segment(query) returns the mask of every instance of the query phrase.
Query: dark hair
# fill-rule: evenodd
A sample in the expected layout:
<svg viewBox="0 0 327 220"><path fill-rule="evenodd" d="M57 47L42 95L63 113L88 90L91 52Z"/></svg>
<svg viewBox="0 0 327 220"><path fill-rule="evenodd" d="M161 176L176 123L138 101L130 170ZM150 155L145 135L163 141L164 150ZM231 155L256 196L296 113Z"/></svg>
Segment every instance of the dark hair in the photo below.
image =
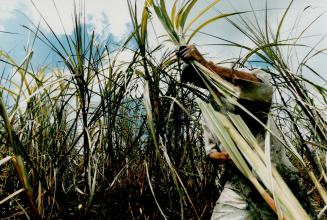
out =
<svg viewBox="0 0 327 220"><path fill-rule="evenodd" d="M181 82L188 82L193 84L198 87L205 88L207 88L206 87L203 81L200 77L196 69L195 70L192 64L184 64L183 67L181 77Z"/></svg>

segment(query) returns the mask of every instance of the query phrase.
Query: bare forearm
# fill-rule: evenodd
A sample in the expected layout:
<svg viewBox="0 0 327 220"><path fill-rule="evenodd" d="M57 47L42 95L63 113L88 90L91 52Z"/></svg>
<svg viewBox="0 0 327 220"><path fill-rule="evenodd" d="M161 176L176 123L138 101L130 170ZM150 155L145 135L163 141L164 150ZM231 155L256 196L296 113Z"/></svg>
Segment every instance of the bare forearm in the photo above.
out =
<svg viewBox="0 0 327 220"><path fill-rule="evenodd" d="M182 58L185 62L188 62L194 60L202 64L202 65L216 73L223 78L233 83L234 79L240 79L257 82L262 82L257 77L253 75L243 71L231 69L232 68L227 68L214 64L213 62L207 61L197 49L193 44L182 49L179 53ZM197 79L193 77L189 77L190 78L188 81L195 83ZM189 76L190 74L195 72L190 71ZM192 74L195 75L197 74Z"/></svg>
<svg viewBox="0 0 327 220"><path fill-rule="evenodd" d="M218 75L227 80L231 81L235 79L242 79L257 82L261 82L257 77L251 74L241 71L216 65L212 62L209 62L205 60L201 61L202 66L203 65L207 68L218 74Z"/></svg>

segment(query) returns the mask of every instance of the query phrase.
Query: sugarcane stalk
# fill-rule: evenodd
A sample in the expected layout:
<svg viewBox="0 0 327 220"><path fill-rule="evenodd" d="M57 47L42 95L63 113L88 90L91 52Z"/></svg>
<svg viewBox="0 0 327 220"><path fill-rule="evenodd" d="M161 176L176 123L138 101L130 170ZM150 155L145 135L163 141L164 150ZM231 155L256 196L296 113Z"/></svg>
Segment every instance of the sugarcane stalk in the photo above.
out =
<svg viewBox="0 0 327 220"><path fill-rule="evenodd" d="M33 190L28 181L28 178L26 170L23 159L20 155L17 155L12 157L12 161L18 176L20 183L24 189L27 189L24 192L26 196L30 207L36 219L41 219L38 209L33 199Z"/></svg>

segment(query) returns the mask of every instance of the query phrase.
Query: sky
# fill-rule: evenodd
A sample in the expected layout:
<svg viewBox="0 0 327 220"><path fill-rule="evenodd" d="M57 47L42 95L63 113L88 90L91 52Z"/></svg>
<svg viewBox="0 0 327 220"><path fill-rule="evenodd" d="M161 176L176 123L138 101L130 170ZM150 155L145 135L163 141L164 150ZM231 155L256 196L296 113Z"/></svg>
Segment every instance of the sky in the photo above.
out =
<svg viewBox="0 0 327 220"><path fill-rule="evenodd" d="M10 53L17 60L22 60L27 53L23 49L32 44L34 36L26 27L31 28L35 30L35 26L40 25L41 30L47 37L55 42L53 35L47 25L43 20L43 17L60 40L64 40L64 35L66 32L69 36L72 32L74 27L73 19L74 11L74 2L76 2L77 8L80 7L80 0L32 0L0 0L5 3L0 6L0 31L0 49ZM126 2L124 1L85 0L86 17L86 23L90 33L94 30L97 35L102 37L109 36L113 41L121 39L126 36L130 29L129 18L129 14ZM33 47L34 53L34 60L38 60L37 65L41 65L49 62L55 64L57 57L50 53L50 49L37 39Z"/></svg>
<svg viewBox="0 0 327 220"><path fill-rule="evenodd" d="M24 50L33 42L33 35L24 26L31 27L39 25L42 31L52 40L53 37L44 21L41 18L42 15L53 31L63 40L64 33L71 34L73 30L74 1L78 8L81 4L85 4L85 13L86 23L89 31L94 30L97 35L104 39L108 38L113 42L119 42L130 33L131 27L128 8L126 0L26 0L0 0L2 4L0 4L0 49L8 53L17 60L22 60L26 54ZM327 48L327 40L322 38L327 34L325 26L327 23L327 14L322 14L327 9L327 1L323 0L295 0L283 29L285 39L291 31L295 35L299 33L311 22L321 14L321 16L307 31L301 42L311 46L318 44L318 49ZM215 38L202 35L199 35L195 38L193 43L197 44L202 52L206 54L207 58L220 61L238 57L242 51L217 45L216 44L223 43ZM215 15L219 12L229 12L250 10L252 6L257 12L259 23L263 21L266 1L262 0L223 0L202 19ZM225 21L217 21L203 30L213 35L251 46L251 42L247 39L229 23ZM33 47L34 53L34 61L36 66L41 66L49 63L56 66L57 59L42 42L36 41ZM281 18L282 14L289 2L288 0L267 0L267 5L269 9L269 23L273 29L277 27L277 21ZM324 64L327 57L324 54L321 58L313 59L310 63L327 78ZM163 29L157 20L152 22L155 30L150 31L150 41L155 44L157 41L156 37L164 33ZM212 0L202 0L197 3L194 14L202 8L212 2ZM298 57L303 57L310 49L304 49L297 51ZM139 11L141 10L144 0L136 0ZM166 0L168 5L172 4L173 0ZM249 19L254 17L250 15L245 16ZM318 82L320 79L313 79ZM126 58L129 57L127 53Z"/></svg>

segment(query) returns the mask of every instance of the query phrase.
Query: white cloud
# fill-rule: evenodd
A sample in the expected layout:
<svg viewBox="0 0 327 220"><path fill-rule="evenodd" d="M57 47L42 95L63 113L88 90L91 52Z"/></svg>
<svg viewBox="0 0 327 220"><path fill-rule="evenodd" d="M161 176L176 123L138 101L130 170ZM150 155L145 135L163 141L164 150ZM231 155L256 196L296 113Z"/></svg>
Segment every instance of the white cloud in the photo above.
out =
<svg viewBox="0 0 327 220"><path fill-rule="evenodd" d="M83 1L75 0L33 0L36 7L44 17L56 34L64 34L64 29L68 34L73 32L74 26L73 18L74 16L74 2L76 2L77 11L85 9L85 15L86 23L94 28L97 33L111 33L116 37L120 37L127 32L127 26L130 20L126 1L122 0L87 0ZM19 0L21 4L20 10L27 14L30 19L36 24L41 20L40 15L35 8L30 2L23 2L23 0ZM43 21L40 26L46 31L48 29ZM63 25L60 22L59 16L60 15ZM56 6L59 11L59 15L56 10Z"/></svg>
<svg viewBox="0 0 327 220"><path fill-rule="evenodd" d="M2 0L0 6L0 30L3 31L4 31L4 27L3 24L9 19L13 17L12 11L17 7L18 0Z"/></svg>
<svg viewBox="0 0 327 220"><path fill-rule="evenodd" d="M0 12L1 10L0 18L1 20L5 20L10 18L11 16L12 18L12 12L11 14L12 10L14 10L17 6L18 0L2 0L0 6Z"/></svg>
<svg viewBox="0 0 327 220"><path fill-rule="evenodd" d="M106 37L109 32L119 39L128 31L128 24L130 24L130 18L126 0L75 0L76 3L85 2L86 23L94 27L96 32L101 34L103 31ZM68 34L73 31L73 24L74 0L33 0L36 6L44 16L46 20L57 34L63 34L64 30L61 25L53 3L54 1L58 9L65 28ZM301 21L297 27L297 31L299 31L312 21L315 16L327 9L327 1L317 0L296 0L283 27L284 33L288 34L292 27L296 18L300 18ZM22 0L1 0L6 3L0 5L0 25L10 18L12 18L12 10L17 9L23 11L36 25L40 20L40 16L36 11L30 1ZM235 31L231 24L224 21L218 21L209 25L204 31L214 35L243 44L252 44L239 32ZM239 56L240 52L238 48L233 49L224 47L219 45L202 47L201 51L208 53L210 58L214 57L215 61L219 61ZM217 14L217 9L225 12L242 11L251 9L249 1L239 0L222 0L208 15L213 16ZM269 22L275 29L277 22L281 17L289 1L281 0L268 0L268 7L275 9L270 11ZM327 22L327 14L325 14L308 30L307 35L318 35L318 37L303 39L302 42L311 45L318 41L320 37L326 33L324 27ZM153 20L154 31L149 24L149 39L152 45L157 45L157 36L161 36L164 32L162 26L158 21ZM216 39L199 35L194 41L199 44L218 43L223 43ZM258 0L251 0L254 9L264 9L266 1ZM199 11L213 1L211 0L205 1L198 1L195 11ZM144 0L137 0L138 14L140 17ZM323 72L323 59L315 60L315 65ZM323 40L319 48L327 47L327 40ZM168 10L171 6L172 0L167 0ZM44 31L48 30L44 24L42 26ZM265 17L260 14L260 22ZM304 11L307 6L311 6ZM303 49L300 53L304 54Z"/></svg>

